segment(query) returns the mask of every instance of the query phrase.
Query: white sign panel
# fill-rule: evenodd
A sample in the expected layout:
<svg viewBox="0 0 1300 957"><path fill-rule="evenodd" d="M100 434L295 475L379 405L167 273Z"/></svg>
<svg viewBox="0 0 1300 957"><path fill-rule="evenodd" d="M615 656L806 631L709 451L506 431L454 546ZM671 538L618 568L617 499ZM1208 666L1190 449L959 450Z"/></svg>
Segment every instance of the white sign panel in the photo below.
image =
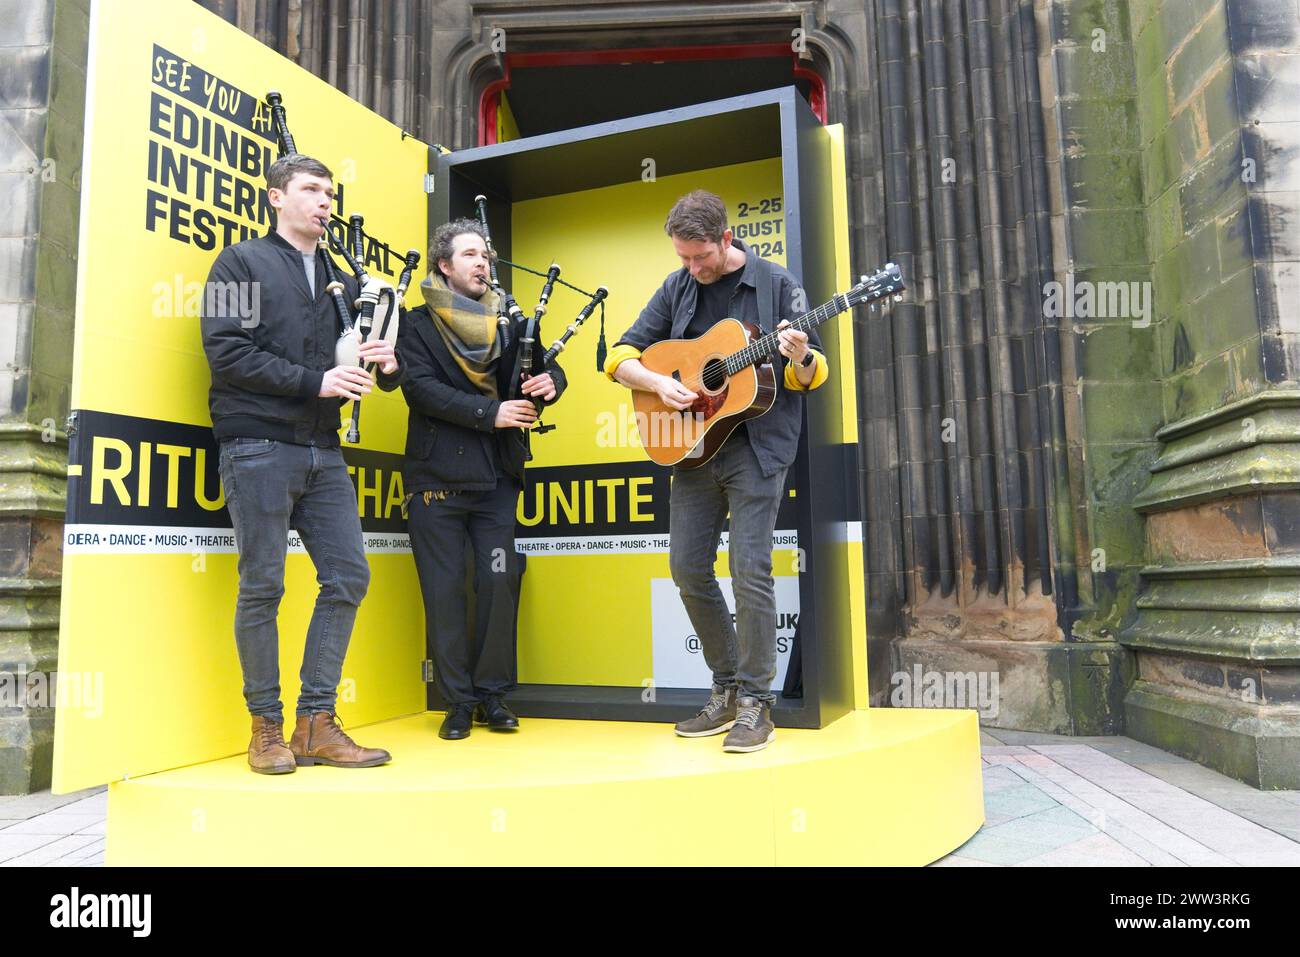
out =
<svg viewBox="0 0 1300 957"><path fill-rule="evenodd" d="M705 661L699 639L689 619L676 586L670 578L651 579L653 646L653 674L655 687L708 689L711 685L711 673ZM772 688L779 695L784 682L799 611L799 581L794 575L774 578L777 615L777 672ZM735 603L730 577L718 578L721 590L734 619Z"/></svg>

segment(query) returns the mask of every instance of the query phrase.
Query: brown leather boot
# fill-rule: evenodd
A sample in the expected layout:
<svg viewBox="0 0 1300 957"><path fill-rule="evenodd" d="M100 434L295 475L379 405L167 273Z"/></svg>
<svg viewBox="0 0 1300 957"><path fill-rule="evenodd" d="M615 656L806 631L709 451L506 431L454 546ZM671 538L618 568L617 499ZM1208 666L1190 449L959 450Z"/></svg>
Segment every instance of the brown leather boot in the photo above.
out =
<svg viewBox="0 0 1300 957"><path fill-rule="evenodd" d="M266 716L253 715L252 720L252 737L248 751L248 762L253 771L266 774L277 774L292 773L296 768L294 756L287 746L282 733L282 723Z"/></svg>
<svg viewBox="0 0 1300 957"><path fill-rule="evenodd" d="M317 712L310 715L299 715L289 747L298 766L312 766L318 764L349 768L371 767L387 763L392 757L386 750L360 747L341 729L336 715L326 712Z"/></svg>

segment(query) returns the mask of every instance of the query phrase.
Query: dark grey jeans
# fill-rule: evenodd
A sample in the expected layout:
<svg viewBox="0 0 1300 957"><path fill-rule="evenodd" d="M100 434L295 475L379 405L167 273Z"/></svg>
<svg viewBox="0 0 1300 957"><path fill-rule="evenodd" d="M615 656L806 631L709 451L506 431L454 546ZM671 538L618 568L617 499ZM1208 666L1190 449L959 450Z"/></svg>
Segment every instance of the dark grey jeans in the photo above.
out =
<svg viewBox="0 0 1300 957"><path fill-rule="evenodd" d="M771 690L777 661L775 592L771 564L772 538L787 469L765 478L745 433L733 434L711 461L693 470L673 470L670 497L670 569L716 684L770 703L776 699ZM736 609L734 624L714 573L718 541L730 509L729 563Z"/></svg>
<svg viewBox="0 0 1300 957"><path fill-rule="evenodd" d="M365 555L355 492L340 451L253 438L235 438L220 443L219 470L239 552L239 590L233 627L244 679L243 691L250 714L281 720L277 615L284 589L287 533L295 528L315 566L320 587L308 630L300 675L301 689L296 711L298 715L335 710L336 694L357 610L368 588L370 572Z"/></svg>
<svg viewBox="0 0 1300 957"><path fill-rule="evenodd" d="M408 529L425 609L427 643L435 665L435 676L442 696L449 705L466 704L502 696L515 689L517 677L517 622L522 560L515 547L516 509L522 486L511 476L502 476L492 491L464 491L425 503L422 492L414 495L409 507ZM468 625L466 544L473 551L473 587L475 595L475 623L472 632Z"/></svg>

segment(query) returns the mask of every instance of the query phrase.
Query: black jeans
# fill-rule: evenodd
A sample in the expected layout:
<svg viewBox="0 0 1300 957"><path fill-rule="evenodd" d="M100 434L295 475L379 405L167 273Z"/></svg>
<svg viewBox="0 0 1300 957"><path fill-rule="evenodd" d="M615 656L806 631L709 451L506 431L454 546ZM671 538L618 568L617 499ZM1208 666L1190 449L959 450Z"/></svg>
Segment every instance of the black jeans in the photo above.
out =
<svg viewBox="0 0 1300 957"><path fill-rule="evenodd" d="M448 705L468 704L503 695L515 688L517 679L516 632L521 560L515 548L515 514L521 487L513 477L503 476L493 491L461 492L425 502L424 493L415 493L409 506L408 529L424 602L427 638L441 694ZM474 557L475 625L472 636L467 625L465 544L471 545Z"/></svg>
<svg viewBox="0 0 1300 957"><path fill-rule="evenodd" d="M226 503L232 518L238 552L239 589L235 617L235 634L244 680L244 694L250 714L281 720L277 615L284 588L288 531L295 528L316 568L320 588L308 629L300 676L301 686L296 715L335 710L336 694L357 610L368 588L370 571L365 554L356 496L340 450L311 447L257 438L236 438L221 442L219 467Z"/></svg>

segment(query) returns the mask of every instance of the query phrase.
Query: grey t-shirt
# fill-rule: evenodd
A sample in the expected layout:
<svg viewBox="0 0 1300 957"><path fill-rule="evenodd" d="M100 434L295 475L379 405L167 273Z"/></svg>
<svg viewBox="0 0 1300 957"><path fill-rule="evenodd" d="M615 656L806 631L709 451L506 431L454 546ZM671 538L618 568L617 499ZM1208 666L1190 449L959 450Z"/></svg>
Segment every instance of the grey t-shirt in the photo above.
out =
<svg viewBox="0 0 1300 957"><path fill-rule="evenodd" d="M316 295L315 276L316 255L314 251L313 253L301 253L309 287L313 297Z"/></svg>

